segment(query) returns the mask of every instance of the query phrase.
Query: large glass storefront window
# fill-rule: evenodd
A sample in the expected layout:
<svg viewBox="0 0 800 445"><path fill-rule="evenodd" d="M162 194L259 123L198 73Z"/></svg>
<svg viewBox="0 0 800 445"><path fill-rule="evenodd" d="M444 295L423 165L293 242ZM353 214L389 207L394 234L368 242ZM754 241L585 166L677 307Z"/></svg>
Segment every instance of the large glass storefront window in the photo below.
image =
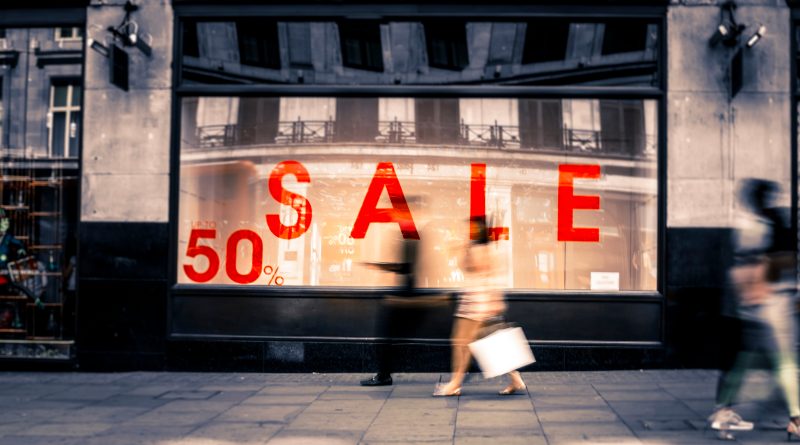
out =
<svg viewBox="0 0 800 445"><path fill-rule="evenodd" d="M74 358L77 249L76 229L79 217L79 158L81 138L83 26L30 28L14 27L0 30L0 40L3 50L0 59L0 85L4 91L0 100L0 142L0 360L11 358L62 360Z"/></svg>
<svg viewBox="0 0 800 445"><path fill-rule="evenodd" d="M483 213L494 229L506 287L517 289L617 290L655 290L657 233L656 101L650 100L473 98L189 97L183 99L179 228L179 283L329 286L392 286L394 277L364 266L368 263L393 261L398 253L393 247L401 237L419 238L424 251L423 284L432 287L457 287L463 280L458 248L468 241L468 217Z"/></svg>
<svg viewBox="0 0 800 445"><path fill-rule="evenodd" d="M544 96L526 92L525 87L579 85L602 89L658 87L658 22L648 19L533 19L517 22L426 19L415 21L370 20L264 21L270 26L246 27L252 22L183 20L183 60L180 83L185 87L223 85L277 84L275 94L180 94L181 122L177 279L180 284L379 287L396 285L396 277L368 265L396 261L401 238L419 239L422 256L420 286L451 289L463 284L461 253L469 238L468 218L483 215L490 225L505 288L526 290L651 291L657 290L658 212L658 95ZM271 64L257 63L238 53L246 46L236 40L243 30L269 52ZM303 84L329 88L329 93L304 96L280 93L281 86ZM486 95L458 93L471 86L478 92L487 85L516 87L515 93ZM338 94L339 89L384 84L394 93ZM402 93L406 84L427 87L427 94ZM459 91L433 90L441 85L457 85Z"/></svg>

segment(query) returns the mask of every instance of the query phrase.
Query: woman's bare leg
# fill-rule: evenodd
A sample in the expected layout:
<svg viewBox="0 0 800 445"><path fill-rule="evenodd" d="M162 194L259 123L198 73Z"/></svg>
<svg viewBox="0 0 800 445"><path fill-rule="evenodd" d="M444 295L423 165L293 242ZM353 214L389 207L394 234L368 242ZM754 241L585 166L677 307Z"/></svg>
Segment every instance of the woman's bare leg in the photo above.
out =
<svg viewBox="0 0 800 445"><path fill-rule="evenodd" d="M442 390L447 393L451 392L461 387L464 377L469 365L471 356L467 345L476 339L481 322L460 317L456 317L454 322L453 331L451 336L452 350L452 370L451 379Z"/></svg>

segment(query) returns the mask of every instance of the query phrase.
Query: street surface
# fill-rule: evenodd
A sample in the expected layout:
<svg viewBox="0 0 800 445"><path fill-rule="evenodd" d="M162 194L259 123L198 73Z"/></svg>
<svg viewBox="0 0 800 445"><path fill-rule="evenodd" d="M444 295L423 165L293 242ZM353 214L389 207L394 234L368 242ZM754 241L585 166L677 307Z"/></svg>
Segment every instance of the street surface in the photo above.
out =
<svg viewBox="0 0 800 445"><path fill-rule="evenodd" d="M555 372L524 373L528 393L502 397L495 393L507 383L502 379L483 380L480 375L470 374L460 397L431 398L439 373L395 374L395 386L366 388L357 383L367 374L265 374L221 373L42 373L0 372L0 445L108 445L137 444L172 445L295 444L299 445L392 444L489 444L493 445L516 444L537 445L602 443L621 444L724 444L706 427L705 418L711 413L717 372L708 370L657 370L649 371ZM756 422L756 430L736 435L740 443L786 443L785 427L788 420L769 375L756 371L749 376L740 411L745 418Z"/></svg>

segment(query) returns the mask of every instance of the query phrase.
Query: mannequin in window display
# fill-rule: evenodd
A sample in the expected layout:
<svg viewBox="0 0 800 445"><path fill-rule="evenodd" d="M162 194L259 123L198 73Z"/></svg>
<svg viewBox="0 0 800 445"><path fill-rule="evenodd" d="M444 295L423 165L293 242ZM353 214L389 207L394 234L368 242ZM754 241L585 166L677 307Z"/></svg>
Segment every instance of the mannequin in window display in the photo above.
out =
<svg viewBox="0 0 800 445"><path fill-rule="evenodd" d="M0 209L0 236L2 236L2 240L0 240L0 270L5 271L0 276L0 292L6 293L11 292L5 289L10 281L7 275L8 263L20 259L27 255L24 244L9 232L10 224L10 220L4 209ZM17 307L13 305L6 305L0 315L0 328L13 328L18 329L22 327L22 323L19 312Z"/></svg>
<svg viewBox="0 0 800 445"><path fill-rule="evenodd" d="M27 252L24 244L19 240L9 231L10 225L10 220L4 209L0 209L0 235L3 239L0 239L0 269L7 271L8 267L8 263L18 260L26 256ZM0 285L6 284L10 281L6 275L0 275Z"/></svg>

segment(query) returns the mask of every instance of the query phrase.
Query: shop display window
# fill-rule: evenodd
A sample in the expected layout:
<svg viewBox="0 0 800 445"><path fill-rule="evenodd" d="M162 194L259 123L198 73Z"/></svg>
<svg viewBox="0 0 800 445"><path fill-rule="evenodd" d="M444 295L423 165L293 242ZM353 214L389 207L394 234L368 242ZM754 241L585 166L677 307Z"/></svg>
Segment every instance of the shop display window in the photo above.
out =
<svg viewBox="0 0 800 445"><path fill-rule="evenodd" d="M394 285L394 277L365 266L370 263L393 262L397 253L394 248L402 237L419 237L423 251L422 282L426 287L451 288L464 284L458 249L468 241L468 220L472 214L483 214L494 228L504 287L525 290L654 291L657 283L657 125L656 100L378 97L370 98L314 97L186 97L182 101L181 158L178 228L178 282L187 284L375 287ZM248 128L264 128L263 137L243 141L240 122Z"/></svg>
<svg viewBox="0 0 800 445"><path fill-rule="evenodd" d="M191 17L182 19L183 57L179 72L180 166L177 190L177 283L183 285L225 285L371 288L396 285L396 278L367 265L394 261L399 239L419 237L423 251L421 286L454 289L464 284L458 250L468 241L468 218L481 215L488 220L501 263L503 288L524 291L654 292L658 291L659 197L660 18L656 17L543 16L497 17L447 17L421 14L417 17L358 18L327 16L259 19L273 37L280 62L256 71L245 65L236 38L254 19Z"/></svg>
<svg viewBox="0 0 800 445"><path fill-rule="evenodd" d="M76 56L84 35L83 26L8 28L3 33L6 54L28 53L27 57L12 58L13 63L4 65L0 103L0 143L2 149L0 160L0 359L11 358L66 360L74 357L77 246L76 231L79 211L78 172L82 125L82 59Z"/></svg>

